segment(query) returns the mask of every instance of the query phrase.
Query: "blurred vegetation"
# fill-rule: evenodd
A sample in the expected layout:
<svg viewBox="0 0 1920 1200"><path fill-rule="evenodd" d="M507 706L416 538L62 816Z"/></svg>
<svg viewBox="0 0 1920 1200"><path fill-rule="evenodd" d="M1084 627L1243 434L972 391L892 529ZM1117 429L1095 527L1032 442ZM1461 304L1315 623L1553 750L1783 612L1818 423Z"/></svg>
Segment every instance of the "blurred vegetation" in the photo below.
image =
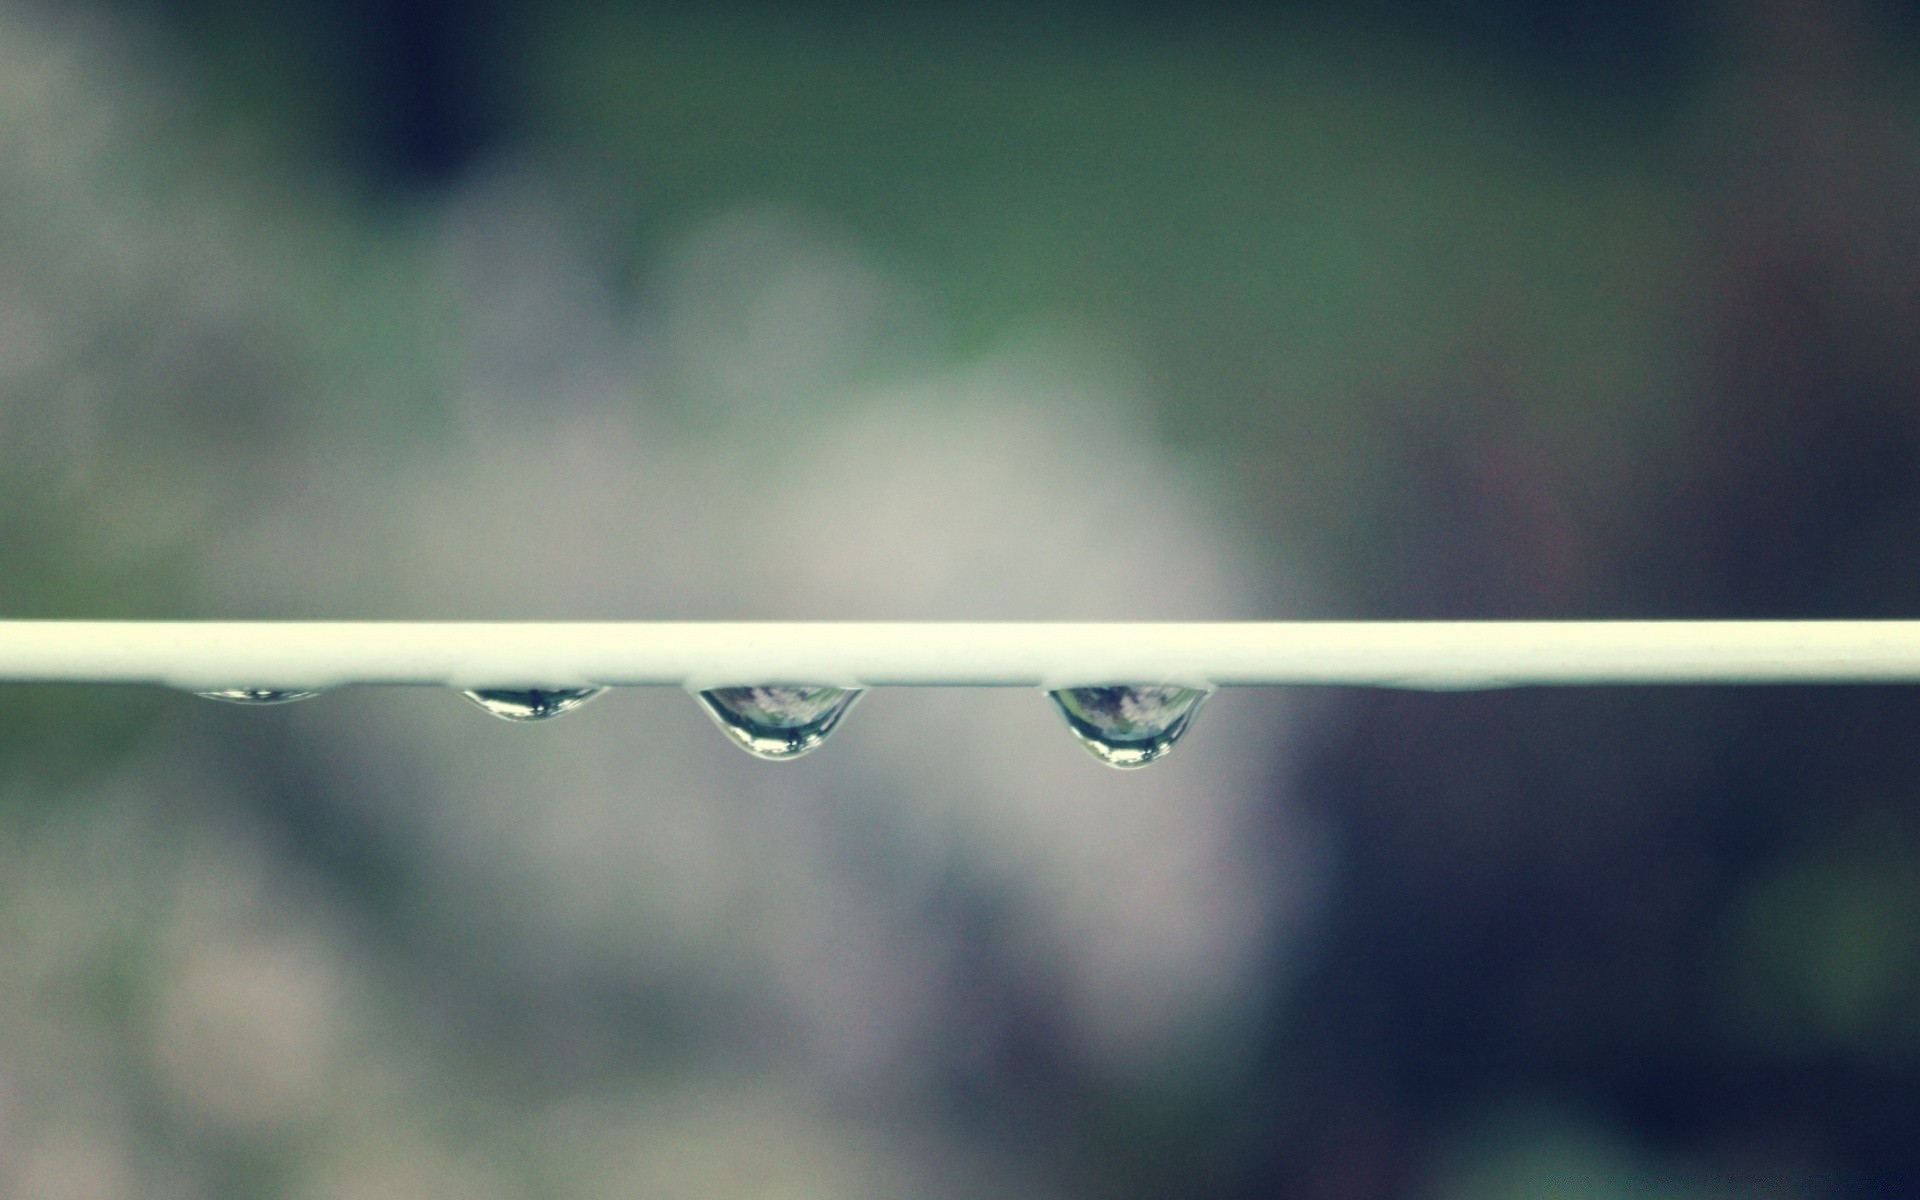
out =
<svg viewBox="0 0 1920 1200"><path fill-rule="evenodd" d="M454 19L435 4L397 5L390 16L328 5L237 6L182 4L212 102L300 160L357 164L371 180L437 181L493 143L527 148L592 186L601 219L617 223L606 268L619 287L640 288L661 242L741 202L779 205L834 224L903 272L930 299L956 352L976 351L1036 325L1124 347L1157 403L1160 436L1233 461L1262 514L1341 569L1377 535L1397 469L1378 430L1429 410L1432 388L1499 383L1535 433L1596 476L1646 461L1676 418L1673 371L1698 306L1699 215L1675 158L1688 139L1680 113L1710 68L1689 52L1696 24L1648 6L1585 27L1573 12L1482 3L1440 20L1416 6L1380 5L1382 22L1315 11L1115 12L1095 6L918 10L614 5L480 6Z"/></svg>

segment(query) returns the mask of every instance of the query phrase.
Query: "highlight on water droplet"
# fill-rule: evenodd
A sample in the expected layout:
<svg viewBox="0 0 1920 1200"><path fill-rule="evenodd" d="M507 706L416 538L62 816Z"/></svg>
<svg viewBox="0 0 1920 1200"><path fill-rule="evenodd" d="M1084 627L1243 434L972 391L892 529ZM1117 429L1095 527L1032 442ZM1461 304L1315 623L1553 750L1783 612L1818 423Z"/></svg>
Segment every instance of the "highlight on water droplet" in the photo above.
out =
<svg viewBox="0 0 1920 1200"><path fill-rule="evenodd" d="M604 687L582 688L490 688L465 690L462 694L491 714L506 720L521 722L549 719L577 708L606 691Z"/></svg>
<svg viewBox="0 0 1920 1200"><path fill-rule="evenodd" d="M762 759L781 761L795 758L819 748L864 690L814 685L770 685L714 688L698 692L698 698L718 726L739 746Z"/></svg>
<svg viewBox="0 0 1920 1200"><path fill-rule="evenodd" d="M1096 759L1122 770L1144 766L1167 754L1188 727L1210 690L1173 685L1108 685L1057 689L1048 693L1073 733Z"/></svg>
<svg viewBox="0 0 1920 1200"><path fill-rule="evenodd" d="M320 694L320 689L308 690L235 687L195 692L197 696L229 703L249 705L268 705L288 703L311 698Z"/></svg>

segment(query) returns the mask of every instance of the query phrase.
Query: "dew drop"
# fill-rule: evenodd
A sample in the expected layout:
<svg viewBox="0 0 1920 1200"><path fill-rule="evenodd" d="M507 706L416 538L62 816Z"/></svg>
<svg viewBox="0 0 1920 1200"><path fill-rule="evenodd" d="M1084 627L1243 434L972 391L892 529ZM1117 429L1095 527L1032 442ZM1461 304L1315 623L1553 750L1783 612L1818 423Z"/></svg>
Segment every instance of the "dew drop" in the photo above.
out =
<svg viewBox="0 0 1920 1200"><path fill-rule="evenodd" d="M267 705L287 703L311 698L320 694L320 689L306 690L233 687L196 692L200 697L231 703L249 705Z"/></svg>
<svg viewBox="0 0 1920 1200"><path fill-rule="evenodd" d="M462 694L491 714L506 720L523 722L550 718L575 709L604 692L603 686L571 689L511 689L495 688L466 690Z"/></svg>
<svg viewBox="0 0 1920 1200"><path fill-rule="evenodd" d="M1208 690L1169 685L1138 686L1112 686L1062 688L1049 693L1073 733L1094 756L1110 766L1126 769L1144 766L1165 755L1185 732Z"/></svg>
<svg viewBox="0 0 1920 1200"><path fill-rule="evenodd" d="M811 685L773 685L707 689L698 693L698 698L719 727L739 746L760 758L787 761L820 747L863 690Z"/></svg>

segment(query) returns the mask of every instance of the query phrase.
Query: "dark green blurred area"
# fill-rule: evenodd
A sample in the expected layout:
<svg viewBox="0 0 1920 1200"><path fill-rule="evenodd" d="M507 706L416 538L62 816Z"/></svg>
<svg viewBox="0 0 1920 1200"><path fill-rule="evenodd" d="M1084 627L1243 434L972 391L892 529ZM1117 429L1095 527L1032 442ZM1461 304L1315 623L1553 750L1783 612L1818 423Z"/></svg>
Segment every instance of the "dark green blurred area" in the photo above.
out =
<svg viewBox="0 0 1920 1200"><path fill-rule="evenodd" d="M507 156L579 186L607 289L641 311L651 303L663 247L733 208L796 213L860 246L912 285L956 361L1024 337L1053 336L1134 370L1155 441L1194 462L1256 537L1249 553L1274 575L1311 580L1313 617L1915 616L1920 565L1920 71L1911 6L1560 4L969 7L364 3L253 6L200 1L123 6L185 75L189 127L231 133L280 204L311 207L351 247L300 267L289 324L368 381L354 413L396 459L450 427L408 334L424 295L409 236L437 203ZM1330 883L1248 1059L1116 1083L1048 1050L1043 1017L947 1087L953 1122L1073 1196L1904 1196L1920 1183L1920 702L1905 688L1340 695L1317 710L1271 793L1322 822L1334 847ZM208 606L186 581L192 536L89 560L90 498L16 488L0 500L7 615L159 616ZM74 802L184 700L9 689L0 770ZM379 927L407 884L404 852L313 848L332 831L281 815L291 858L333 882ZM230 1195L268 1186L293 1147L231 1148ZM526 1064L505 1050L461 1069L510 1094ZM274 442L277 426L216 417L237 447ZM700 1023L641 997L634 1027ZM296 810L306 784L294 776L259 804ZM1114 480L1116 525L1141 481Z"/></svg>

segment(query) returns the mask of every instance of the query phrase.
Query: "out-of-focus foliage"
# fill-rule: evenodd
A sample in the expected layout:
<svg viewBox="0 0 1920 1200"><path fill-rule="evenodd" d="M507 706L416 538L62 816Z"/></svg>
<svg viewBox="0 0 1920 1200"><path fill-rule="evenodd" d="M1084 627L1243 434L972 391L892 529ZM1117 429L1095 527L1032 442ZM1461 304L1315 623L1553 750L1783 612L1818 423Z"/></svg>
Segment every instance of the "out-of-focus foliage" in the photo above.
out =
<svg viewBox="0 0 1920 1200"><path fill-rule="evenodd" d="M1697 303L1695 215L1651 139L1537 104L1426 46L1285 21L1144 30L1084 13L997 23L968 16L844 20L812 12L747 17L597 5L547 31L521 80L525 127L602 182L641 235L751 194L825 211L911 267L964 347L984 344L1029 321L1084 331L1123 346L1157 402L1155 428L1176 444L1221 450L1253 488L1262 518L1313 545L1319 559L1352 570L1391 495L1394 445L1377 431L1431 411L1435 389L1490 384L1521 400L1527 430L1578 465L1598 487L1673 418L1674 364L1690 331L1679 318Z"/></svg>
<svg viewBox="0 0 1920 1200"><path fill-rule="evenodd" d="M0 607L7 616L1010 617L1909 615L1920 574L1920 234L1920 76L1886 9L1781 3L1624 14L1611 34L1560 4L1378 5L1339 18L1064 6L1044 14L432 3L235 5L203 1L75 12L0 6ZM1175 756L1134 777L1092 766L1036 696L877 694L818 755L780 769L735 754L682 695L615 693L547 728L493 724L453 696L366 691L260 712L112 689L5 688L0 707L0 1192L29 1196L1830 1195L1875 1171L1911 1170L1920 1103L1920 768L1905 689L1216 697Z"/></svg>

